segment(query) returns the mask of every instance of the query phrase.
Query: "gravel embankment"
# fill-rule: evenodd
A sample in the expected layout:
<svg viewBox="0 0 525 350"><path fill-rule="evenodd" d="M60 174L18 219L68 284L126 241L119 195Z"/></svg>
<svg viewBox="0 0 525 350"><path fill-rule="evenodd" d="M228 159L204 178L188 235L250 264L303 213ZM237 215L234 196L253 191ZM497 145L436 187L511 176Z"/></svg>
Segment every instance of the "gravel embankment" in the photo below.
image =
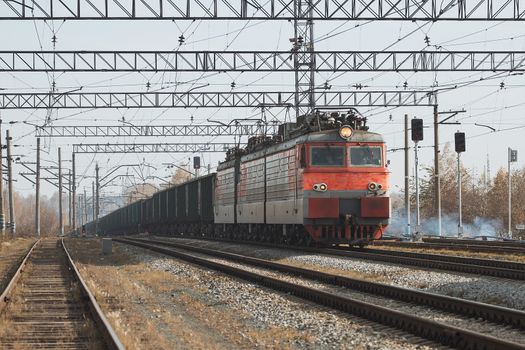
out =
<svg viewBox="0 0 525 350"><path fill-rule="evenodd" d="M386 263L326 255L316 255L292 250L210 241L170 238L183 243L222 250L239 254L277 261L281 263L338 274L409 288L418 289L436 293L523 310L525 310L525 290L523 282L497 278L459 273L433 270L411 267L407 267Z"/></svg>
<svg viewBox="0 0 525 350"><path fill-rule="evenodd" d="M287 347L300 348L319 348L328 349L332 348L361 349L428 349L436 346L417 345L413 342L424 341L419 338L351 316L320 307L293 297L274 292L256 285L225 276L221 274L201 268L139 248L119 245L124 249L149 267L160 271L164 271L184 279L199 287L200 292L191 295L208 305L221 306L225 312L233 311L243 318L243 322L257 329L279 329L294 332L300 335L293 343L289 343ZM411 338L411 342L407 342L407 338Z"/></svg>
<svg viewBox="0 0 525 350"><path fill-rule="evenodd" d="M525 263L525 254L513 253L495 253L475 252L464 250L437 249L423 248L419 248L416 243L414 247L402 247L374 245L370 246L371 248L379 250L390 250L403 251L417 253L427 253L434 254L476 258L507 261L522 263Z"/></svg>
<svg viewBox="0 0 525 350"><path fill-rule="evenodd" d="M345 297L394 309L404 313L414 315L478 332L517 343L525 343L525 332L515 329L511 329L501 325L488 323L482 320L477 320L437 310L430 309L424 306L420 306L387 298L351 290L337 286L329 285L306 279L295 277L272 271L267 269L255 267L247 264L233 262L219 258L215 258L202 254L177 249L173 249L178 251L214 261L223 264L293 283L335 294Z"/></svg>

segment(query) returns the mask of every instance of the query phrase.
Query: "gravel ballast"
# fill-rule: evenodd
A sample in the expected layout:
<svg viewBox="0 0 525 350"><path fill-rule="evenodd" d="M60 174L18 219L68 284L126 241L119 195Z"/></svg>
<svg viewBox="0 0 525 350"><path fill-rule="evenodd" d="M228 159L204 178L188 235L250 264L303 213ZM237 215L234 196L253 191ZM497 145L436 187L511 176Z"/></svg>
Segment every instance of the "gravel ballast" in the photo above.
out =
<svg viewBox="0 0 525 350"><path fill-rule="evenodd" d="M231 252L264 259L269 259L283 263L352 277L365 279L402 287L418 289L439 294L457 297L492 304L518 309L525 310L525 290L523 282L497 278L452 272L448 272L412 267L406 267L388 263L363 260L353 258L311 254L289 249L270 248L253 245L175 238L168 238L182 243ZM168 239L165 237L158 237L162 239Z"/></svg>
<svg viewBox="0 0 525 350"><path fill-rule="evenodd" d="M122 248L152 268L183 277L199 286L201 291L191 295L210 305L219 306L230 310L234 310L245 319L244 321L256 328L263 328L275 327L281 329L289 329L302 335L290 346L301 348L393 349L428 349L436 346L414 345L418 341L425 342L424 340L390 328L375 324L365 320L311 304L296 298L271 291L265 288L198 267L139 248L128 246ZM411 338L411 342L407 342L407 338Z"/></svg>

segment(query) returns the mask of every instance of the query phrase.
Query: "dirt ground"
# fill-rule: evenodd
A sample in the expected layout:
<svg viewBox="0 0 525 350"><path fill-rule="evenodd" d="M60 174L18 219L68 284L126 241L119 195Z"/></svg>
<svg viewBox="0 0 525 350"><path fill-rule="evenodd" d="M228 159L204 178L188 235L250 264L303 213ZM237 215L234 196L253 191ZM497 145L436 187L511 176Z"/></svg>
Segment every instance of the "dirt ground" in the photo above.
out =
<svg viewBox="0 0 525 350"><path fill-rule="evenodd" d="M31 238L19 238L12 240L5 240L0 238L0 294L4 291L13 275L18 268L22 260L34 242L36 241Z"/></svg>
<svg viewBox="0 0 525 350"><path fill-rule="evenodd" d="M118 244L113 243L113 255L101 255L101 241L86 239L67 239L66 244L82 275L117 333L128 349L199 349L264 348L289 348L298 343L308 343L309 339L292 328L280 327L261 327L253 322L249 315L220 304L211 304L206 301L205 291L194 279L164 271L154 270L131 254L130 250Z"/></svg>

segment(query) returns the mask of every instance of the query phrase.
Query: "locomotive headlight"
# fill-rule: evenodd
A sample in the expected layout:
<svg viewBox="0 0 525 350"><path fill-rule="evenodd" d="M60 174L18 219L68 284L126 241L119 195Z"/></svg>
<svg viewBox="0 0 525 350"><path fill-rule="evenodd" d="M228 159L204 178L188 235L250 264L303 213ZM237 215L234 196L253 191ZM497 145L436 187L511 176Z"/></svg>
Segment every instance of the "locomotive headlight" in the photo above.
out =
<svg viewBox="0 0 525 350"><path fill-rule="evenodd" d="M373 182L370 182L368 185L368 190L372 192L375 192L382 189L384 185Z"/></svg>
<svg viewBox="0 0 525 350"><path fill-rule="evenodd" d="M352 135L353 134L353 130L350 126L346 125L343 125L339 130L339 134L341 138L345 139L349 139Z"/></svg>
<svg viewBox="0 0 525 350"><path fill-rule="evenodd" d="M313 190L316 191L321 192L325 192L328 188L327 184L323 183L319 183L321 184L314 184L313 186Z"/></svg>

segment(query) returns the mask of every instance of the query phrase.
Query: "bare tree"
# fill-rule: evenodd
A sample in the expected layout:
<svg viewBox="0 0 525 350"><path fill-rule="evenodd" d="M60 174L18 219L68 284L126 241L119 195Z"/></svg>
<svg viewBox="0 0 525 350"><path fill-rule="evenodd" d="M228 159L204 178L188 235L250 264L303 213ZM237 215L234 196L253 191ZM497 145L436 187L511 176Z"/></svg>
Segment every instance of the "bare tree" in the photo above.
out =
<svg viewBox="0 0 525 350"><path fill-rule="evenodd" d="M181 184L190 180L192 176L192 174L188 171L184 170L184 165L180 164L173 175L172 176L169 182L175 185Z"/></svg>
<svg viewBox="0 0 525 350"><path fill-rule="evenodd" d="M138 200L148 198L160 189L155 184L151 183L143 183L141 184L136 184L125 189L123 195L127 198L127 202L130 203L134 202Z"/></svg>

